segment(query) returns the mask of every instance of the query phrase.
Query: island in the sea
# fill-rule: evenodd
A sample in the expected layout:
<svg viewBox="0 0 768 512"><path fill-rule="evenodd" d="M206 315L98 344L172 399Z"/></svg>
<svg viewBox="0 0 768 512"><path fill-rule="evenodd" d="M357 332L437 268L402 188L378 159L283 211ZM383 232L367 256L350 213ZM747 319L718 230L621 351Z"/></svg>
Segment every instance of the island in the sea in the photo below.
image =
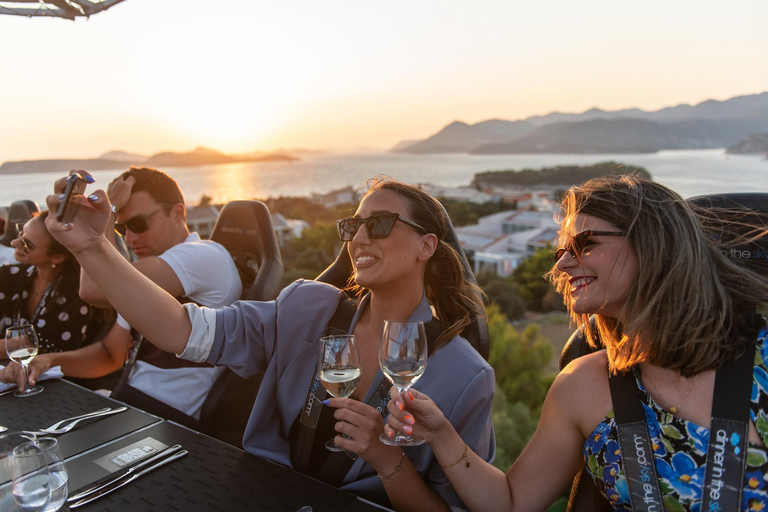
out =
<svg viewBox="0 0 768 512"><path fill-rule="evenodd" d="M758 134L754 134L742 140L736 144L727 148L727 153L732 154L737 154L756 155L763 154L768 156L768 133L762 133Z"/></svg>
<svg viewBox="0 0 768 512"><path fill-rule="evenodd" d="M161 152L148 157L119 151L111 151L97 158L87 159L56 159L9 161L0 165L0 174L15 174L35 172L52 172L67 171L71 169L83 169L92 171L103 170L122 170L131 165L166 168L171 167L187 167L233 163L252 162L287 162L299 160L299 158L286 154L276 153L256 152L244 154L225 154L209 148L198 147L191 151L182 153L170 152Z"/></svg>

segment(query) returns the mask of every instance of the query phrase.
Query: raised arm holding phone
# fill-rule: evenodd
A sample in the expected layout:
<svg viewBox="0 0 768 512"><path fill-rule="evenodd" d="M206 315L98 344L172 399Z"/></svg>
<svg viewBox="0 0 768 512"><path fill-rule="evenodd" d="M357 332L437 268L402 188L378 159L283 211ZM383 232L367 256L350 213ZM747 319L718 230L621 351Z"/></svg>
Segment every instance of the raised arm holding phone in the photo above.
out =
<svg viewBox="0 0 768 512"><path fill-rule="evenodd" d="M345 293L327 284L300 280L285 289L275 302L243 301L215 310L188 304L183 306L122 258L104 235L110 216L109 202L103 191L72 198L81 204L76 218L70 223L51 222L49 227L58 239L72 250L95 285L126 320L160 348L196 361L228 366L244 377L257 373L265 374L242 445L247 451L292 467L301 456L309 455L307 474L401 510L447 510L448 505L462 506L431 451L427 447L402 449L379 442L384 424L381 414L369 403L382 385L389 389L378 366L379 339L384 319L400 318L428 322L433 318L431 303L444 332L438 337L425 375L414 385L434 398L456 429L483 460L492 460L495 448L490 414L494 385L493 370L459 333L484 308L464 276L462 264L454 250L443 240L445 229L439 203L418 188L392 181L377 181L363 199L354 218L339 221L339 235L348 242L355 282L362 295L348 331L355 336L362 363L360 383L350 399L333 399L321 405L321 419L310 452L298 453L296 438L300 414L315 371L319 342ZM324 443L336 433L335 443L359 457L336 478L325 471L334 465ZM56 207L65 182L60 179L48 205Z"/></svg>

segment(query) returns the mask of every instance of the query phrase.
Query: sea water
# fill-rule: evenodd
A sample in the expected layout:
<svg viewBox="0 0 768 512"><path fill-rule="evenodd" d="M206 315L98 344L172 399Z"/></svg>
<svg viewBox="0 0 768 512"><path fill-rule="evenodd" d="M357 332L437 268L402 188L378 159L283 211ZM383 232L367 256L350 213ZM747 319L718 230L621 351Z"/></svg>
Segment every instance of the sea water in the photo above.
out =
<svg viewBox="0 0 768 512"><path fill-rule="evenodd" d="M163 169L178 181L189 204L196 205L203 194L212 197L215 202L226 202L230 200L284 196L308 196L312 193L321 193L349 186L359 190L365 180L381 173L409 183L431 183L443 186L464 186L470 183L475 173L491 170L520 170L565 165L588 165L608 161L646 168L655 180L672 188L685 197L722 192L768 191L768 160L762 156L728 155L724 149L664 151L650 154L601 154L593 155L565 154L477 155L458 154L416 155L381 153L349 154L323 154L307 156L296 162L242 163L187 167L171 167ZM44 205L45 197L52 192L52 183L70 170L62 169L61 173L0 174L0 205L7 205L18 199L30 199ZM96 185L87 189L104 188L126 168L109 171L95 171Z"/></svg>

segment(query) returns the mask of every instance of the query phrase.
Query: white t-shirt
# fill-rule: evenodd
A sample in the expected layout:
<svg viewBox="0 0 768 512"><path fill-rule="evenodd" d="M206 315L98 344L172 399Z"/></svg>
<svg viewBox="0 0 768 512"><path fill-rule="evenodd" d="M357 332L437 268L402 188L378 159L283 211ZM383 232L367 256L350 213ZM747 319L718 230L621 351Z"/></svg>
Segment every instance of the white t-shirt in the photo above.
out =
<svg viewBox="0 0 768 512"><path fill-rule="evenodd" d="M180 244L176 245L159 256L171 267L183 286L184 296L201 305L212 308L216 308L229 305L240 298L242 286L238 272L228 251L220 244L207 240L201 240L198 234L193 232ZM203 368L199 367L162 369L142 361L136 361L128 382L132 387L193 417L198 420L202 406L212 386L224 368ZM130 330L128 323L118 314L117 324L124 328Z"/></svg>

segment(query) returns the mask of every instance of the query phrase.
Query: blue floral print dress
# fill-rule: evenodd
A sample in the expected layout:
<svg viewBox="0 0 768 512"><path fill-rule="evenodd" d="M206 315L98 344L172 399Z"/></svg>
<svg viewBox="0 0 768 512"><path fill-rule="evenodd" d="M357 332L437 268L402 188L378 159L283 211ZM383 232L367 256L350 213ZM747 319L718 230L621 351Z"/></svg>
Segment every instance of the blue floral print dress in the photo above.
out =
<svg viewBox="0 0 768 512"><path fill-rule="evenodd" d="M640 381L638 370L635 374L646 416L646 420L651 438L664 506L667 512L688 511L699 512L701 505L702 488L705 476L706 453L708 448L709 430L664 411L647 393ZM616 510L631 510L628 487L625 479L614 415L613 410L593 431L585 443L583 454L586 468L600 490L609 500ZM768 448L751 444L748 448L742 506L742 511L768 511ZM764 444L768 446L768 331L764 329L758 334L751 401L751 418Z"/></svg>

